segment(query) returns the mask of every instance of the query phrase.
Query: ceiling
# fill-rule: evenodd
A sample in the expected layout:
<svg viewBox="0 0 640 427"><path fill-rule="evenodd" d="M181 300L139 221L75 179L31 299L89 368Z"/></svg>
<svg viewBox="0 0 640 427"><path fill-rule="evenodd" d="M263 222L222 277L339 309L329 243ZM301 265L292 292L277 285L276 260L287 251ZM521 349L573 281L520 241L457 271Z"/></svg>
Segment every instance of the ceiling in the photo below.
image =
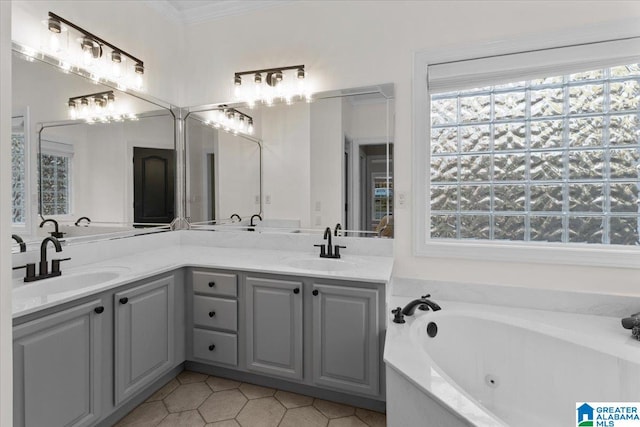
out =
<svg viewBox="0 0 640 427"><path fill-rule="evenodd" d="M191 24L220 19L229 16L245 14L255 11L273 7L280 6L291 3L296 0L147 0L147 3L166 16L177 20L187 24Z"/></svg>

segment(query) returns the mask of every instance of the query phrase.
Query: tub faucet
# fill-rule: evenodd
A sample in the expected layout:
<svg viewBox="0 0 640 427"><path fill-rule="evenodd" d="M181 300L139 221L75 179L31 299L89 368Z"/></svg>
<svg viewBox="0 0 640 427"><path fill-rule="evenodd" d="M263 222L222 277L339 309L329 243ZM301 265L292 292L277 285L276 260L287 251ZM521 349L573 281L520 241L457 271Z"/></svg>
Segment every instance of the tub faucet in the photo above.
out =
<svg viewBox="0 0 640 427"><path fill-rule="evenodd" d="M632 337L640 341L640 312L631 315L630 317L624 318L621 321L623 328L632 330Z"/></svg>
<svg viewBox="0 0 640 427"><path fill-rule="evenodd" d="M433 311L441 310L441 307L437 304L429 300L430 296L432 295L428 294L423 296L419 299L414 300L407 304L402 310L402 314L406 316L410 316L414 314L416 307L423 311L429 310L429 308Z"/></svg>
<svg viewBox="0 0 640 427"><path fill-rule="evenodd" d="M20 249L20 252L26 252L27 246L26 248L26 244L21 237L16 234L12 234L12 239L16 241L19 245Z"/></svg>
<svg viewBox="0 0 640 427"><path fill-rule="evenodd" d="M50 232L50 235L55 238L62 238L65 233L59 232L59 225L57 221L53 219L46 219L41 222L39 226L41 228L43 228L44 224L51 222L54 224L55 230L52 232Z"/></svg>

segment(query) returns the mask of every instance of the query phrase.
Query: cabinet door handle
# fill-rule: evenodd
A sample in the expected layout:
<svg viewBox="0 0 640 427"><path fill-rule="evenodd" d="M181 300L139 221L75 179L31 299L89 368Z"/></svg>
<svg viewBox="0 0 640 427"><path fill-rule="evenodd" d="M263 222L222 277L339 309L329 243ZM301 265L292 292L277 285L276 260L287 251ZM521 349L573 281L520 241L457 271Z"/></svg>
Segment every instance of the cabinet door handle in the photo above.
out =
<svg viewBox="0 0 640 427"><path fill-rule="evenodd" d="M104 308L103 306L99 306L94 309L95 313L100 314L104 312Z"/></svg>
<svg viewBox="0 0 640 427"><path fill-rule="evenodd" d="M299 294L300 292L300 288L295 288L293 291L294 294Z"/></svg>
<svg viewBox="0 0 640 427"><path fill-rule="evenodd" d="M209 345L209 351L213 351L215 348L215 344L213 344Z"/></svg>
<svg viewBox="0 0 640 427"><path fill-rule="evenodd" d="M119 302L122 304L127 304L128 302L128 297L122 297L124 298L120 298Z"/></svg>
<svg viewBox="0 0 640 427"><path fill-rule="evenodd" d="M215 281L210 281L208 284L209 287L212 288L215 286Z"/></svg>
<svg viewBox="0 0 640 427"><path fill-rule="evenodd" d="M317 290L313 290L312 292L313 296L317 296L319 293L319 291Z"/></svg>
<svg viewBox="0 0 640 427"><path fill-rule="evenodd" d="M209 313L209 317L214 317L216 313L215 311L210 311Z"/></svg>

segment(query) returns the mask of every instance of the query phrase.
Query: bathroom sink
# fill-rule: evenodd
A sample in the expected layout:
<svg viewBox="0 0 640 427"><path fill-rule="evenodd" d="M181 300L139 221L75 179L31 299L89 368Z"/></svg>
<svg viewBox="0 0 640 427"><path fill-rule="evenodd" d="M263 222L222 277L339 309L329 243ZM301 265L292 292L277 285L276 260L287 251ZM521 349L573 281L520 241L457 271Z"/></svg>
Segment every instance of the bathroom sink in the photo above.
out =
<svg viewBox="0 0 640 427"><path fill-rule="evenodd" d="M315 258L310 258L308 259L299 259L293 260L288 263L289 266L298 269L320 271L325 271L329 272L334 271L345 271L355 269L357 264L339 259Z"/></svg>
<svg viewBox="0 0 640 427"><path fill-rule="evenodd" d="M129 270L125 268L110 268L96 271L91 271L85 270L76 272L68 273L63 272L61 276L42 280L30 283L22 283L13 289L13 298L18 299L57 295L61 297L65 294L71 293L86 288L98 285L118 278L124 272Z"/></svg>

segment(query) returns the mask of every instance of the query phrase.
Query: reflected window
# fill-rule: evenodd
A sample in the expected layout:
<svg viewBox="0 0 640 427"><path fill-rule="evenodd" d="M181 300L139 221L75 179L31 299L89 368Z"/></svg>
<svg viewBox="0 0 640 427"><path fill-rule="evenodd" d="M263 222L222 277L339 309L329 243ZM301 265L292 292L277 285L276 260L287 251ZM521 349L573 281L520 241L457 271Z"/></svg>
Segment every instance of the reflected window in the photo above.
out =
<svg viewBox="0 0 640 427"><path fill-rule="evenodd" d="M26 204L27 195L26 186L26 167L27 163L26 146L26 141L24 127L24 117L21 116L12 118L11 148L12 162L12 196L12 225L25 226L27 209Z"/></svg>
<svg viewBox="0 0 640 427"><path fill-rule="evenodd" d="M41 177L41 212L43 216L60 215L66 215L71 214L71 189L72 183L71 179L73 152L73 145L49 141L42 141L40 161Z"/></svg>
<svg viewBox="0 0 640 427"><path fill-rule="evenodd" d="M430 182L430 237L442 239L470 239L639 245L640 87L640 64L632 64L562 75L554 75L523 81L514 81L504 84L431 94Z"/></svg>

